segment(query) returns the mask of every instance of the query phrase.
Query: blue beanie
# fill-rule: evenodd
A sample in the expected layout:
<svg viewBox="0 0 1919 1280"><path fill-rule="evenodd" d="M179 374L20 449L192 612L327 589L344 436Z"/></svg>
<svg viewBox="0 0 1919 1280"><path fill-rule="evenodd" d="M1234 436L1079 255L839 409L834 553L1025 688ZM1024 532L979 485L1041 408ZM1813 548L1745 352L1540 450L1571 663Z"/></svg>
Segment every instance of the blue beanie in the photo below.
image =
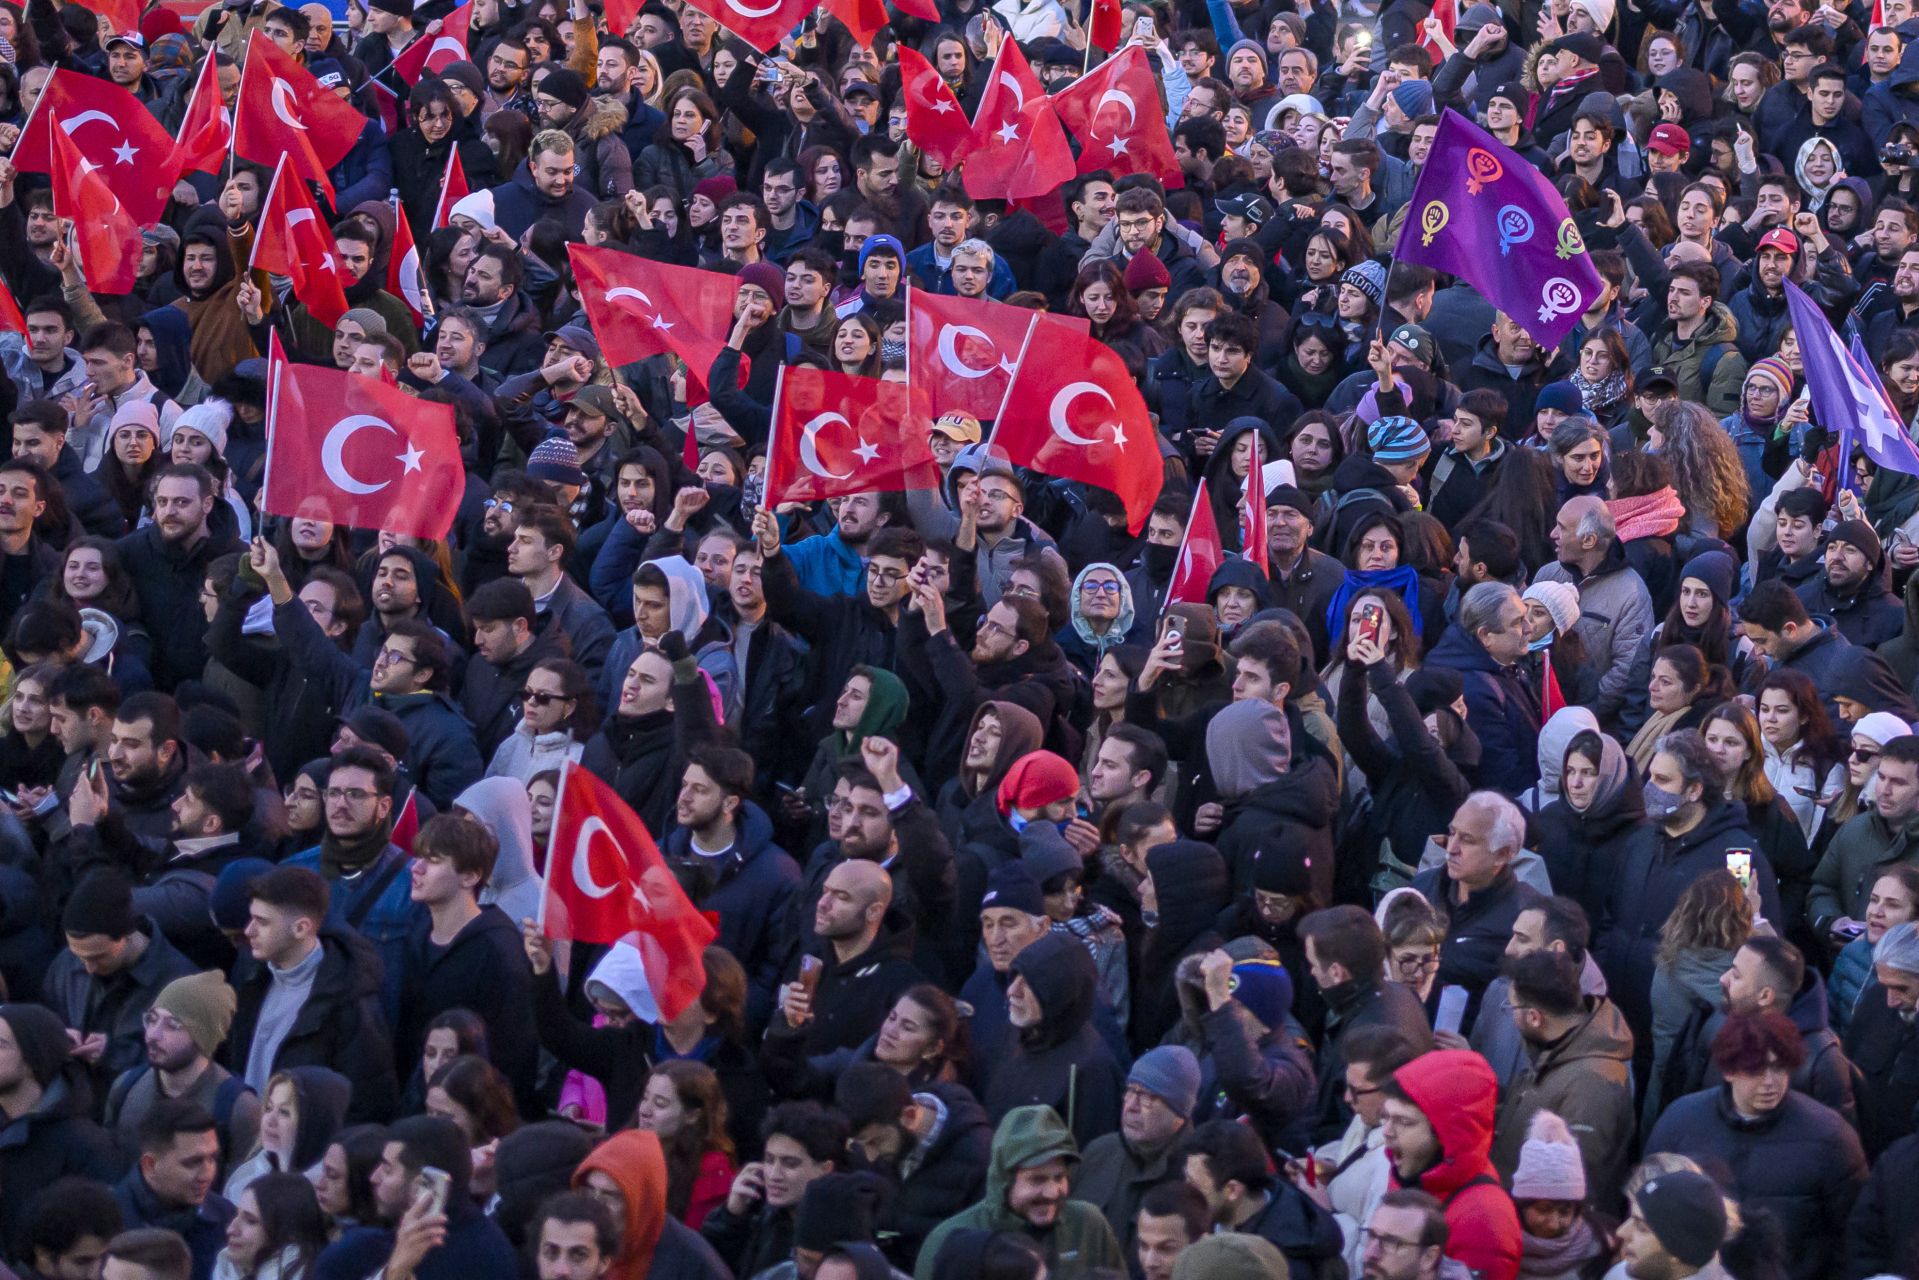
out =
<svg viewBox="0 0 1919 1280"><path fill-rule="evenodd" d="M244 928L248 922L250 907L250 888L253 881L274 869L274 864L264 858L240 858L230 863L221 870L211 891L209 909L218 928L237 931Z"/></svg>
<svg viewBox="0 0 1919 1280"><path fill-rule="evenodd" d="M1163 1045L1150 1050L1135 1062L1127 1078L1128 1085L1137 1085L1159 1098L1180 1117L1189 1119L1196 1104L1201 1080L1200 1066L1192 1050L1180 1045Z"/></svg>
<svg viewBox="0 0 1919 1280"><path fill-rule="evenodd" d="M1535 409L1551 409L1567 414L1581 414L1585 412L1583 399L1577 386L1570 381L1560 381L1548 384L1540 389L1535 400Z"/></svg>
<svg viewBox="0 0 1919 1280"><path fill-rule="evenodd" d="M1015 861L996 867L989 877L981 905L982 910L993 908L1010 908L1035 916L1046 915L1043 893L1031 870L1023 862Z"/></svg>
<svg viewBox="0 0 1919 1280"><path fill-rule="evenodd" d="M1283 964L1275 959L1254 958L1238 962L1232 969L1232 996L1269 1030L1282 1025L1290 1014L1294 993L1292 981Z"/></svg>
<svg viewBox="0 0 1919 1280"><path fill-rule="evenodd" d="M1716 602L1723 605L1730 602L1737 579L1738 567L1732 556L1724 551L1712 550L1698 554L1685 564L1680 576L1682 581L1687 578L1696 579L1706 586Z"/></svg>
<svg viewBox="0 0 1919 1280"><path fill-rule="evenodd" d="M1381 463L1397 463L1417 461L1431 452L1431 441L1419 423L1408 417L1394 415L1378 419L1368 429L1368 445L1374 461Z"/></svg>
<svg viewBox="0 0 1919 1280"><path fill-rule="evenodd" d="M1431 83L1423 79L1403 81L1392 92L1392 97L1403 114L1410 118L1416 118L1432 112L1435 97Z"/></svg>
<svg viewBox="0 0 1919 1280"><path fill-rule="evenodd" d="M900 241L892 235L878 234L869 236L863 243L860 251L859 264L862 272L869 257L878 250L884 249L890 251L900 261L903 270L906 259L906 254Z"/></svg>

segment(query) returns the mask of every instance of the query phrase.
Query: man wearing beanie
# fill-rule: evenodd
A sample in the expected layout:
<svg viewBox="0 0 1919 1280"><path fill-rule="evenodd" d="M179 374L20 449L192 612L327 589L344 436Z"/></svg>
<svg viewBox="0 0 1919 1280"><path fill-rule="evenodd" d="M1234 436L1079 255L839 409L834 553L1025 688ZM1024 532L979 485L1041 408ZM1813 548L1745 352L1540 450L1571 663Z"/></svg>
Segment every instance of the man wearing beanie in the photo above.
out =
<svg viewBox="0 0 1919 1280"><path fill-rule="evenodd" d="M1629 1199L1630 1214L1617 1231L1626 1274L1632 1280L1725 1280L1726 1274L1717 1255L1728 1232L1725 1200L1719 1188L1703 1174L1684 1170L1659 1174L1646 1181Z"/></svg>
<svg viewBox="0 0 1919 1280"><path fill-rule="evenodd" d="M540 118L536 128L563 130L573 141L580 168L575 185L599 198L620 198L633 187L633 157L621 135L626 121L623 110L612 102L590 96L585 79L568 66L548 73L540 82L534 101Z"/></svg>
<svg viewBox="0 0 1919 1280"><path fill-rule="evenodd" d="M1016 859L993 869L988 876L978 915L980 942L985 955L961 988L958 997L974 1010L969 1020L976 1073L984 1080L1012 1049L1014 1034L1008 1018L1007 991L1014 959L1028 946L1049 932L1051 926L1040 885L1024 862Z"/></svg>
<svg viewBox="0 0 1919 1280"><path fill-rule="evenodd" d="M0 1004L0 1189L0 1239L12 1243L31 1194L66 1176L79 1175L110 1183L118 1176L122 1165L109 1137L86 1115L79 1063L70 1058L68 1032L57 1016L38 1004Z"/></svg>
<svg viewBox="0 0 1919 1280"><path fill-rule="evenodd" d="M1796 588L1810 615L1830 617L1840 634L1853 645L1873 648L1904 633L1905 611L1902 602L1893 596L1888 585L1884 549L1871 524L1863 518L1841 520L1826 537L1823 569Z"/></svg>
<svg viewBox="0 0 1919 1280"><path fill-rule="evenodd" d="M1081 1150L1058 1113L1052 1107L1029 1105L1012 1109L1002 1118L994 1134L983 1200L936 1226L921 1249L914 1271L915 1280L934 1280L942 1247L950 1238L970 1232L1006 1231L1026 1237L1042 1251L1049 1280L1085 1280L1102 1273L1118 1274L1125 1270L1124 1256L1105 1216L1094 1206L1069 1196L1069 1180Z"/></svg>
<svg viewBox="0 0 1919 1280"><path fill-rule="evenodd" d="M160 991L147 1015L144 1038L146 1062L129 1069L115 1081L107 1097L103 1120L125 1151L137 1147L139 1127L158 1102L186 1098L212 1113L220 1130L223 1161L230 1168L252 1154L261 1114L261 1100L244 1081L212 1059L228 1036L238 999L220 972L208 971L177 978Z"/></svg>
<svg viewBox="0 0 1919 1280"><path fill-rule="evenodd" d="M1132 1255L1139 1205L1150 1188L1181 1173L1173 1152L1190 1129L1201 1080L1200 1066L1192 1051L1181 1045L1161 1045L1138 1057L1127 1076L1118 1131L1101 1135L1088 1144L1072 1184L1074 1197L1100 1207L1128 1256Z"/></svg>
<svg viewBox="0 0 1919 1280"><path fill-rule="evenodd" d="M369 0L366 24L369 33L355 48L355 55L362 62L369 77L378 78L387 72L393 61L418 35L415 29L412 0ZM385 78L391 88L402 87L393 83L398 77L389 73Z"/></svg>
<svg viewBox="0 0 1919 1280"><path fill-rule="evenodd" d="M1310 1050L1291 1021L1295 985L1279 959L1251 958L1236 961L1224 950L1212 950L1199 960L1207 1007L1202 1022L1204 1057L1202 1066L1206 1115L1238 1118L1252 1125L1270 1147L1299 1150L1311 1139L1316 1085Z"/></svg>
<svg viewBox="0 0 1919 1280"><path fill-rule="evenodd" d="M144 1060L144 1017L161 989L176 978L195 972L195 966L168 942L155 924L134 914L132 885L116 870L99 869L82 880L69 898L60 922L67 946L49 968L42 995L43 1003L80 1037L73 1055L91 1066L96 1086L103 1087L116 1076Z"/></svg>

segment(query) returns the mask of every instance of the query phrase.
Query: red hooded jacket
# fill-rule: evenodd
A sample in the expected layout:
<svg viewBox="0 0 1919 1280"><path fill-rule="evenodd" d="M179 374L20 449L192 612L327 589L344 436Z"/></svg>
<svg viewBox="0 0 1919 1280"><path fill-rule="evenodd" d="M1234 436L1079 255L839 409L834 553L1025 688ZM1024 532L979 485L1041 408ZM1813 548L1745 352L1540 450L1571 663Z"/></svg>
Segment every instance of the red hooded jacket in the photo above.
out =
<svg viewBox="0 0 1919 1280"><path fill-rule="evenodd" d="M1445 1254L1472 1268L1485 1280L1517 1280L1522 1248L1522 1233L1516 1207L1497 1176L1489 1157L1497 1099L1497 1078L1484 1057L1468 1050L1443 1050L1425 1054L1395 1072L1395 1081L1419 1108L1435 1131L1443 1155L1438 1163L1419 1177L1418 1187L1441 1200L1450 1232ZM1401 1185L1395 1171L1394 1186Z"/></svg>

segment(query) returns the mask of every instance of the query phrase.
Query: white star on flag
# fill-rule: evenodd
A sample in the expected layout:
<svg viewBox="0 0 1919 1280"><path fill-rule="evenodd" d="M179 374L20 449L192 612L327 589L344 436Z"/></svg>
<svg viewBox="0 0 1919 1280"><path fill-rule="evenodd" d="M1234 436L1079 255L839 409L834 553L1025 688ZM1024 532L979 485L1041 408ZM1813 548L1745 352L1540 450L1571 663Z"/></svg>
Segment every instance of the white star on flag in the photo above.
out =
<svg viewBox="0 0 1919 1280"><path fill-rule="evenodd" d="M118 164L132 164L137 153L138 149L124 142L120 146L113 148Z"/></svg>
<svg viewBox="0 0 1919 1280"><path fill-rule="evenodd" d="M862 438L860 446L854 449L853 453L861 459L863 465L872 463L878 456L880 451L874 444Z"/></svg>
<svg viewBox="0 0 1919 1280"><path fill-rule="evenodd" d="M1001 129L997 131L997 135L1003 143L1010 144L1018 140L1019 135L1016 124L1009 120Z"/></svg>
<svg viewBox="0 0 1919 1280"><path fill-rule="evenodd" d="M944 99L938 99L930 104L931 108L935 113L942 114L949 113L954 109L952 104Z"/></svg>
<svg viewBox="0 0 1919 1280"><path fill-rule="evenodd" d="M1107 148L1115 156L1128 154L1129 140L1122 136L1116 136L1108 141Z"/></svg>
<svg viewBox="0 0 1919 1280"><path fill-rule="evenodd" d="M401 455L397 455L396 460L402 461L404 468L403 475L421 470L421 463L425 455L423 451L409 441L409 449Z"/></svg>

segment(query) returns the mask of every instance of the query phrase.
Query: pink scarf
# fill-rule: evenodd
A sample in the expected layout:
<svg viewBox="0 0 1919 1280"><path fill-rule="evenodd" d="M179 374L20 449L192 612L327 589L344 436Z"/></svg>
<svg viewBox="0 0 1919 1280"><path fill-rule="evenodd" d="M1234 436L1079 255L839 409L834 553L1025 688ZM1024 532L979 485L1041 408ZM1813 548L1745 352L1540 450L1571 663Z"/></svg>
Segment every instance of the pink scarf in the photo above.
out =
<svg viewBox="0 0 1919 1280"><path fill-rule="evenodd" d="M1616 525L1616 535L1619 541L1625 542L1647 537L1671 535L1679 528L1685 510L1673 487L1667 486L1654 493L1610 500L1608 505Z"/></svg>

